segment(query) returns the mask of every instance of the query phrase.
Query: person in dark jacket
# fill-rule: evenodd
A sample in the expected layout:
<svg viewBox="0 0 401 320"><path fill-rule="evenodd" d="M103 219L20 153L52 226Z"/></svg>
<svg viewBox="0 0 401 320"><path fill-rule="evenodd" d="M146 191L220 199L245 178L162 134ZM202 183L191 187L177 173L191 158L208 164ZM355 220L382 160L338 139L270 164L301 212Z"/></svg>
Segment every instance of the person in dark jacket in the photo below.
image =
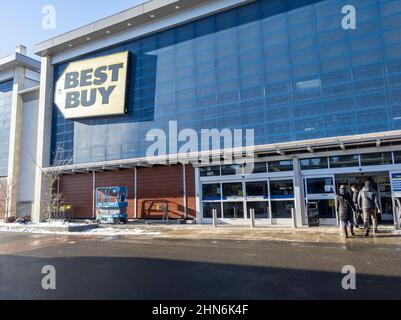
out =
<svg viewBox="0 0 401 320"><path fill-rule="evenodd" d="M351 187L352 193L352 201L355 209L354 216L354 225L358 230L359 226L359 224L361 221L363 225L362 211L358 206L358 200L359 190L356 185L352 185Z"/></svg>
<svg viewBox="0 0 401 320"><path fill-rule="evenodd" d="M381 213L380 203L379 203L377 191L373 189L372 182L369 180L365 182L365 187L359 192L358 199L358 207L363 211L365 232L365 236L369 236L370 228L370 217L372 220L374 231L376 233L378 232L377 225L378 225L377 220L377 213Z"/></svg>
<svg viewBox="0 0 401 320"><path fill-rule="evenodd" d="M338 218L339 216L340 226L342 231L345 238L349 238L348 234L347 227L348 225L350 228L350 233L353 237L355 235L353 230L354 222L354 214L355 208L351 196L347 193L345 185L340 185L339 192L336 197L336 201L335 205Z"/></svg>

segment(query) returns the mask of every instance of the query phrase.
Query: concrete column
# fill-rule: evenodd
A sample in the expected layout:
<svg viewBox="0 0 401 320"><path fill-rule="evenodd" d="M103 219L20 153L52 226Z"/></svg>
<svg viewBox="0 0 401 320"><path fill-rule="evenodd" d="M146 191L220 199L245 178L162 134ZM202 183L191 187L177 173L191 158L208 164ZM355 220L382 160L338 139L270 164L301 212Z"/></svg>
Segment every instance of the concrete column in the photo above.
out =
<svg viewBox="0 0 401 320"><path fill-rule="evenodd" d="M40 222L45 212L44 194L47 187L42 174L44 168L50 166L51 146L51 134L52 118L53 96L53 79L54 69L51 61L51 57L47 56L42 58L41 63L40 89L39 102L38 128L36 162L35 183L35 193L32 217L32 221L36 223Z"/></svg>
<svg viewBox="0 0 401 320"><path fill-rule="evenodd" d="M24 88L25 69L17 64L14 69L14 81L12 95L11 118L10 127L9 151L7 184L8 190L6 218L10 217L17 217L17 208L19 185L21 182L19 178L20 174L21 143L22 134L23 112L24 103L22 97L18 92ZM22 46L17 46L16 52L23 54L26 54L26 48Z"/></svg>
<svg viewBox="0 0 401 320"><path fill-rule="evenodd" d="M300 166L300 162L298 158L294 158L293 160L294 172L294 188L295 204L296 226L299 227L305 225L304 220L305 222L306 213L304 197L303 190L303 185L301 171Z"/></svg>

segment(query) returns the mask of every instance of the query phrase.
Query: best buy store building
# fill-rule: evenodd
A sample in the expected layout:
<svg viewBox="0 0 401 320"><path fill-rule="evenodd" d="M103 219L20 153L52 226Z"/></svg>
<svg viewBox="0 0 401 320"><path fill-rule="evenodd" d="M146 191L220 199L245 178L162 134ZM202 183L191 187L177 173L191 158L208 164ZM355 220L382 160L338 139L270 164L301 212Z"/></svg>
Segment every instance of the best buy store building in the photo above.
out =
<svg viewBox="0 0 401 320"><path fill-rule="evenodd" d="M92 218L95 214L94 189L106 186L127 186L129 190L129 215L131 219L161 219L158 203L168 203L170 219L195 219L200 223L210 222L214 208L220 220L229 223L247 223L250 210L254 208L258 224L292 224L294 219L298 226L307 224L307 209L314 207L319 209L321 223L336 224L334 203L335 192L339 184L362 184L370 177L379 193L383 212L381 219L383 223L399 224L397 211L401 162L401 0L351 0L358 13L357 30L344 30L341 25L343 0L263 0L169 1L154 0L37 45L35 50L42 60L36 161L46 170L61 170L63 174L57 186L63 196L63 202L73 205L75 218ZM194 154L190 164L155 164L145 155L149 144L145 135L152 129L168 130L170 121L177 121L178 129L255 129L255 156L248 160L256 163L252 174L242 173L236 164L202 166ZM41 170L37 169L33 218L39 221L44 188Z"/></svg>

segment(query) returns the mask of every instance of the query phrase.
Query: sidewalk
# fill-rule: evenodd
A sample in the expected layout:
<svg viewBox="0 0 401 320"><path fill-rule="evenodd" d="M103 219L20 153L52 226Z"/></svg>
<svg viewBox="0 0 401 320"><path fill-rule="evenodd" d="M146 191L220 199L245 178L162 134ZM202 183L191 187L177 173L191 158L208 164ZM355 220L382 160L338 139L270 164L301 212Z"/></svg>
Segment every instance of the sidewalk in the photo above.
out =
<svg viewBox="0 0 401 320"><path fill-rule="evenodd" d="M302 227L295 229L291 227L281 226L260 226L253 229L247 226L241 226L223 225L215 228L211 225L159 225L140 225L112 226L114 230L140 229L147 232L155 233L159 233L158 238L171 239L205 239L228 240L268 240L292 242L327 242L344 243L345 239L341 236L338 228L334 226L323 226L311 228L307 227ZM374 236L373 235L368 239L383 240L386 242L393 242L401 245L401 232L393 230L393 227L384 226L380 228L380 233ZM356 231L356 237L346 240L351 242L354 241L367 240L364 236L364 230L360 229ZM108 227L102 226L98 230Z"/></svg>
<svg viewBox="0 0 401 320"><path fill-rule="evenodd" d="M17 232L49 234L100 237L122 237L130 239L147 238L163 239L196 240L226 240L239 241L243 240L266 241L300 242L323 243L337 243L372 242L376 243L401 245L401 231L395 231L392 226L383 226L379 228L380 233L368 238L364 237L364 231L361 229L356 230L356 238L345 239L341 236L338 228L334 226L306 227L301 227L296 229L286 226L258 226L252 230L249 226L220 225L214 229L212 225L148 224L141 224L133 223L126 225L90 225L76 224L42 224L36 225L30 224L26 225L4 224L0 224L0 232ZM79 230L80 226L87 230Z"/></svg>

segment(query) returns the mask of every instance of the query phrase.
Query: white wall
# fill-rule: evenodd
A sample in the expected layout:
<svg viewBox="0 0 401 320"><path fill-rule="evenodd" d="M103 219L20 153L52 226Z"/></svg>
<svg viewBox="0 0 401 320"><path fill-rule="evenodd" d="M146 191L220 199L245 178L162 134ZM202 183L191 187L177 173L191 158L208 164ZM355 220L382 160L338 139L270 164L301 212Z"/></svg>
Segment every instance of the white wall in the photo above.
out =
<svg viewBox="0 0 401 320"><path fill-rule="evenodd" d="M24 102L23 114L22 137L20 168L20 173L19 192L18 201L21 202L33 201L34 197L35 181L35 172L36 166L34 160L36 157L36 149L38 122L38 100L33 100L31 101Z"/></svg>

